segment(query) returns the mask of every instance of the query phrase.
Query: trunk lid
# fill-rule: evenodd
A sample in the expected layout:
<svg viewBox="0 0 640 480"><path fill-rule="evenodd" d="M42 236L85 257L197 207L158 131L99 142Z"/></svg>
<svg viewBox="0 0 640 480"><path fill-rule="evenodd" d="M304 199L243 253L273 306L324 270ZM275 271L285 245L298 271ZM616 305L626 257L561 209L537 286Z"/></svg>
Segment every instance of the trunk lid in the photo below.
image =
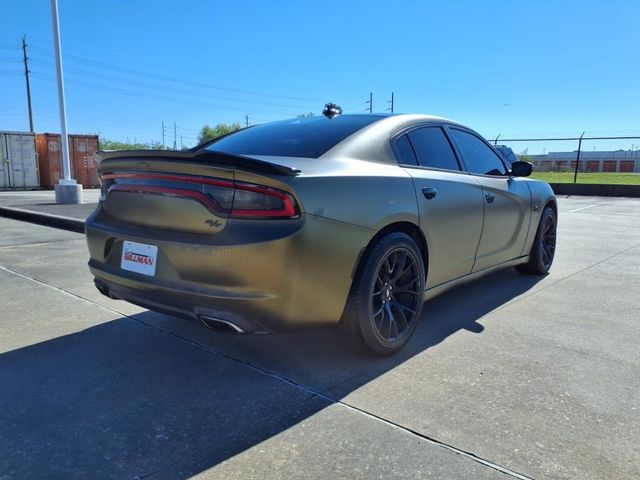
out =
<svg viewBox="0 0 640 480"><path fill-rule="evenodd" d="M118 151L114 152L99 152L100 159L99 172L102 184L101 204L104 214L114 221L143 227L201 234L217 234L225 228L229 217L258 218L291 218L299 213L292 192L273 188L273 182L286 187L286 183L277 181L278 177L295 176L300 172L294 168L247 157L209 152L137 151ZM249 173L260 183L254 184L236 181L236 173L240 171Z"/></svg>

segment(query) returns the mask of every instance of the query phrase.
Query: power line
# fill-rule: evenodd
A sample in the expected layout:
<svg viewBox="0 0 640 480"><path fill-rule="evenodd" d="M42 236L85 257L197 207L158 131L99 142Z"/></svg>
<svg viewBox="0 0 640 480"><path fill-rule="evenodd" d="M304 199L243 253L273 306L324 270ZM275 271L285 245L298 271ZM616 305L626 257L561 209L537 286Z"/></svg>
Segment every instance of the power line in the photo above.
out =
<svg viewBox="0 0 640 480"><path fill-rule="evenodd" d="M173 103L181 105L190 105L214 109L225 109L235 111L246 111L246 108L240 108L227 105L202 103L203 102L180 99L142 92L129 90L116 87L110 87L89 82L85 82L76 80L65 80L65 84L73 85L89 89L119 94L136 98L151 100L159 100L165 102ZM55 78L49 75L36 72L32 72L32 77L55 82ZM272 114L274 112L269 112L257 110L252 110L257 113Z"/></svg>
<svg viewBox="0 0 640 480"><path fill-rule="evenodd" d="M72 73L99 81L109 80L126 85L140 87L155 90L159 90L163 92L172 91L181 94L201 98L203 97L217 100L221 100L254 105L263 105L273 107L292 109L305 109L309 107L306 106L268 102L257 100L243 99L225 96L207 94L200 92L190 91L183 88L171 87L165 85L151 84L147 82L139 81L102 73L98 75L94 72L67 66L64 73ZM32 63L43 66L50 66L50 63L40 60L32 60Z"/></svg>
<svg viewBox="0 0 640 480"><path fill-rule="evenodd" d="M600 136L584 137L584 132L583 135L579 137L550 138L504 138L500 140L503 142L509 142L532 141L532 142L539 141L565 141L588 140L621 140L636 139L640 138L640 136Z"/></svg>
<svg viewBox="0 0 640 480"><path fill-rule="evenodd" d="M157 129L148 124L140 124L109 120L98 119L81 115L74 115L71 121L81 121L82 123L91 125L94 124L99 125L104 128L106 125L111 130L116 130L129 131L134 130L157 134ZM48 121L53 121L57 119L57 114L50 112L39 112L38 116L45 119ZM0 117L8 116L10 115L24 117L24 109L15 109L21 113L3 114L0 108Z"/></svg>
<svg viewBox="0 0 640 480"><path fill-rule="evenodd" d="M132 74L186 85L190 85L203 88L214 89L243 94L283 99L321 102L319 99L282 95L248 90L238 89L217 85L200 82L188 81L168 76L155 74L138 70L98 61L74 55L66 54L64 58L77 63L88 64L111 70L118 70ZM50 53L51 51L45 48L31 46L33 50Z"/></svg>

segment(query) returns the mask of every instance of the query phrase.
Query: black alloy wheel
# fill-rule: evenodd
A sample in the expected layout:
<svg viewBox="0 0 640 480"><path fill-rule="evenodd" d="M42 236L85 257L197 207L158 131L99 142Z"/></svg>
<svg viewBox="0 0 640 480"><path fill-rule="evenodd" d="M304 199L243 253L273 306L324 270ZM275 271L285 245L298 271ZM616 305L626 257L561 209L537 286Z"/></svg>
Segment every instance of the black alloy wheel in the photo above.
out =
<svg viewBox="0 0 640 480"><path fill-rule="evenodd" d="M369 248L362 260L354 279L349 299L341 323L347 333L374 353L385 356L395 353L403 347L412 335L421 317L424 294L426 273L422 254L414 239L405 233L399 232L392 232L381 237Z"/></svg>
<svg viewBox="0 0 640 480"><path fill-rule="evenodd" d="M419 305L422 301L423 293L419 288L420 269L417 264L417 260L410 251L403 247L399 247L387 254L378 270L371 295L374 325L377 333L384 341L395 342L402 338L410 330L410 326L416 321L416 314Z"/></svg>
<svg viewBox="0 0 640 480"><path fill-rule="evenodd" d="M541 260L544 267L548 271L552 264L555 252L556 240L556 222L555 215L546 215L544 221L543 232L541 236Z"/></svg>
<svg viewBox="0 0 640 480"><path fill-rule="evenodd" d="M551 207L547 206L542 213L539 224L530 254L530 258L528 263L516 266L517 270L522 273L538 275L543 275L547 274L553 262L555 256L556 244L557 218L555 212Z"/></svg>

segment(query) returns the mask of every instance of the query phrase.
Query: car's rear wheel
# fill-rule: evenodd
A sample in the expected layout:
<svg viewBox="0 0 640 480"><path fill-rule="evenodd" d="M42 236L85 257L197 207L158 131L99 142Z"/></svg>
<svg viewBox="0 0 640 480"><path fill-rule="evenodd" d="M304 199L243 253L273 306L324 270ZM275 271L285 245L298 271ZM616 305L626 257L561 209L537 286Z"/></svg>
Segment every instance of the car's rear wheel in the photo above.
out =
<svg viewBox="0 0 640 480"><path fill-rule="evenodd" d="M556 241L557 220L556 215L553 209L547 206L543 211L530 254L530 259L528 263L516 266L517 270L522 273L538 275L543 275L547 274L552 264L555 255Z"/></svg>
<svg viewBox="0 0 640 480"><path fill-rule="evenodd" d="M347 331L371 351L379 355L390 355L400 350L407 342L414 332L421 315L425 283L425 269L421 253L416 243L409 235L399 232L393 232L382 237L376 242L363 259L354 280L349 299L342 321Z"/></svg>

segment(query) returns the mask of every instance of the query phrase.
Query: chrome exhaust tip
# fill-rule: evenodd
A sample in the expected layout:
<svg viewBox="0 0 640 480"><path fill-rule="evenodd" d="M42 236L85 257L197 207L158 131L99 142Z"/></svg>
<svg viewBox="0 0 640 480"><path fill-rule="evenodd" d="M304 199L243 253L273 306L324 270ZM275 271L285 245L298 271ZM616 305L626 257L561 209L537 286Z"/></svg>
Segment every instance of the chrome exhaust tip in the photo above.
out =
<svg viewBox="0 0 640 480"><path fill-rule="evenodd" d="M207 316L200 316L199 318L202 323L207 327L213 330L218 331L223 331L235 333L244 333L244 330L239 327L235 324L229 321L218 318Z"/></svg>

